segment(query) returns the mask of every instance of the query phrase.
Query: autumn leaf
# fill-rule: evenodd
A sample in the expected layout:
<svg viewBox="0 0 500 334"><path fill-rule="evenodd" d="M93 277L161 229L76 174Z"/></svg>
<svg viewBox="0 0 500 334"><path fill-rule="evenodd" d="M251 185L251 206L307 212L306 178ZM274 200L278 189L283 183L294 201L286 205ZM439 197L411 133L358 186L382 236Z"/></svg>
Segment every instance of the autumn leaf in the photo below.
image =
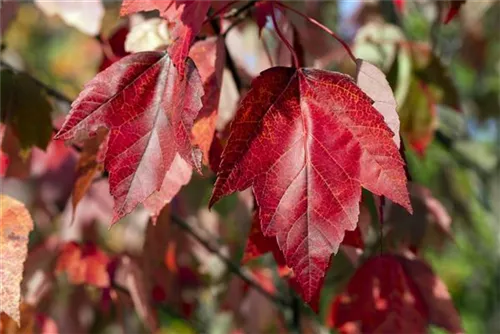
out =
<svg viewBox="0 0 500 334"><path fill-rule="evenodd" d="M23 275L23 265L27 255L28 245L28 236L33 227L33 222L28 211L22 203L6 195L0 194L0 287L0 312L4 312L16 322L19 327L20 323L20 312L19 308L21 300L21 295L20 286Z"/></svg>
<svg viewBox="0 0 500 334"><path fill-rule="evenodd" d="M256 258L269 252L273 254L275 260L279 267L279 269L285 272L290 270L284 270L286 263L280 250L275 237L267 237L262 233L257 209L253 216L252 223L243 256L242 263L244 264ZM346 231L344 238L341 244L357 248L364 248L364 243L359 226L353 231Z"/></svg>
<svg viewBox="0 0 500 334"><path fill-rule="evenodd" d="M187 60L186 75L181 80L168 54L160 52L143 52L128 56L115 63L90 81L72 105L72 110L55 139L78 141L94 135L99 128L104 127L109 129L109 137L104 162L105 169L109 172L110 191L115 200L113 223L130 212L139 204L161 188L166 174L171 167L176 154L199 170L201 157L198 150L191 146L191 128L196 117L202 106L201 99L203 92L202 82L192 60Z"/></svg>
<svg viewBox="0 0 500 334"><path fill-rule="evenodd" d="M125 43L129 33L129 29L128 25L121 25L112 32L109 37L105 39L101 37L101 46L103 57L99 67L99 72L104 70L115 62L130 54L125 49Z"/></svg>
<svg viewBox="0 0 500 334"><path fill-rule="evenodd" d="M40 86L35 83L27 74L21 73L14 73L9 70L2 70L0 76L2 79L0 83L1 89L1 121L12 128L13 132L19 140L21 148L24 152L32 148L31 147L36 146L43 150L46 149L52 135L52 123L50 115L52 108Z"/></svg>
<svg viewBox="0 0 500 334"><path fill-rule="evenodd" d="M327 323L332 327L336 328L340 333L425 333L427 325L427 308L416 286L406 274L397 257L390 255L382 255L371 258L361 266L350 280L345 291L336 297L333 303Z"/></svg>
<svg viewBox="0 0 500 334"><path fill-rule="evenodd" d="M19 305L20 313L20 320L17 324L14 320L10 318L4 313L0 313L0 332L3 334L29 334L35 332L35 328L36 312L33 306L23 302Z"/></svg>
<svg viewBox="0 0 500 334"><path fill-rule="evenodd" d="M451 231L451 226L452 220L446 209L440 201L433 196L430 190L419 185L411 184L409 188L412 203L415 213L410 215L400 207L389 202L386 206L386 218L384 223L387 230L387 233L384 239L390 246L401 246L408 247L415 250L419 250L424 243L428 245L431 240L437 247L442 246L444 240L452 238Z"/></svg>
<svg viewBox="0 0 500 334"><path fill-rule="evenodd" d="M242 260L242 263L245 264L253 259L258 257L269 252L272 252L276 262L280 266L285 266L285 260L279 248L275 237L268 237L264 236L262 232L258 215L258 209L254 213L251 226L250 231Z"/></svg>
<svg viewBox="0 0 500 334"><path fill-rule="evenodd" d="M396 109L397 105L393 92L383 72L372 64L361 59L356 59L356 83L374 102L373 107L377 109L382 114L385 122L394 133L393 140L397 147L400 148L400 138L399 133L400 123L398 114Z"/></svg>
<svg viewBox="0 0 500 334"><path fill-rule="evenodd" d="M412 78L410 84L410 89L406 99L399 109L401 125L401 134L406 138L413 149L422 157L425 153L427 148L434 138L435 131L438 125L437 120L437 116L436 105L434 97L428 86L418 79Z"/></svg>
<svg viewBox="0 0 500 334"><path fill-rule="evenodd" d="M138 315L152 333L156 332L158 325L158 321L154 310L151 305L151 300L147 293L143 272L138 263L128 256L122 256L118 261L117 269L116 270L114 280L118 285L128 290L131 299Z"/></svg>
<svg viewBox="0 0 500 334"><path fill-rule="evenodd" d="M361 186L378 195L383 195L411 210L406 185L404 163L392 138L394 134L384 122L382 115L372 106L372 100L356 86L350 77L339 73L303 68L297 69L281 67L275 67L263 72L252 84L252 88L242 102L231 128L231 134L224 151L210 205L234 191L240 191L252 186L260 211L261 230L266 237L275 236L288 266L293 269L304 300L309 301L317 294L329 263L330 256L337 251L346 231L354 230L358 221Z"/></svg>
<svg viewBox="0 0 500 334"><path fill-rule="evenodd" d="M69 242L62 246L57 262L55 270L56 273L66 273L67 276L70 283L75 284L88 284L103 288L109 287L110 283L109 273L108 275L107 267L110 261L109 257L100 249L94 244L89 242L81 245L75 242Z"/></svg>
<svg viewBox="0 0 500 334"><path fill-rule="evenodd" d="M212 1L173 0L150 0L146 1L130 0L124 0L120 12L122 16L142 11L158 10L161 16L174 26L170 29L170 35L173 42L169 47L168 52L181 77L184 77L185 67L185 60L188 55L190 46L196 36L200 32L204 20Z"/></svg>
<svg viewBox="0 0 500 334"><path fill-rule="evenodd" d="M461 323L460 317L454 305L447 287L443 281L435 274L430 266L421 260L415 259L410 259L398 257L407 275L412 279L420 293L428 309L429 323L436 325L445 329L450 333L458 334L464 332Z"/></svg>
<svg viewBox="0 0 500 334"><path fill-rule="evenodd" d="M196 42L191 49L189 55L196 65L202 79L205 93L202 100L203 106L193 126L193 143L199 146L203 154L203 161L207 166L209 163L209 152L214 137L222 80L225 58L225 54L224 39L220 38L212 37L204 40Z"/></svg>
<svg viewBox="0 0 500 334"><path fill-rule="evenodd" d="M192 172L192 167L177 154L174 159L162 182L160 189L148 197L143 203L144 207L149 210L153 217L153 223L156 223L156 219L165 205L168 204L179 191L181 187L187 184L191 180Z"/></svg>
<svg viewBox="0 0 500 334"><path fill-rule="evenodd" d="M72 207L73 205L72 221L74 219L77 206L80 201L87 192L88 188L90 187L95 176L102 171L103 165L101 161L100 162L98 156L101 147L106 135L106 131L100 132L94 137L90 138L85 141L77 163L76 178L72 193Z"/></svg>

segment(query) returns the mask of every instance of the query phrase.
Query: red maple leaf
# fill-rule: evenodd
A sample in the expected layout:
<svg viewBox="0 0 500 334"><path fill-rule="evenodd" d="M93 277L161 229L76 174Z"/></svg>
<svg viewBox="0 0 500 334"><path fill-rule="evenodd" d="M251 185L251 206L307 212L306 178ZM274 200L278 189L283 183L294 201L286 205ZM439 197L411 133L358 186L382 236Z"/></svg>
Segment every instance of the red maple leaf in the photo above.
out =
<svg viewBox="0 0 500 334"><path fill-rule="evenodd" d="M200 32L204 20L212 1L176 0L124 0L120 12L122 16L141 11L159 10L161 16L173 25L170 31L171 36L174 42L171 45L168 50L173 62L177 68L180 76L184 76L185 64L185 60L188 55L190 46L196 36Z"/></svg>
<svg viewBox="0 0 500 334"><path fill-rule="evenodd" d="M279 248L275 237L267 237L262 233L258 213L258 209L254 214L250 231L244 253L242 261L243 264L269 252L273 254L276 262L281 270L286 266L285 260ZM342 244L356 248L364 248L364 242L359 226L353 231L346 231L344 239L342 240Z"/></svg>
<svg viewBox="0 0 500 334"><path fill-rule="evenodd" d="M231 134L224 151L210 205L232 192L252 186L260 211L261 230L266 237L275 236L288 266L293 269L304 300L311 301L317 294L332 254L337 252L346 230L354 230L358 221L361 185L377 195L383 195L411 210L408 195L403 161L396 146L392 140L393 133L385 123L383 117L372 105L372 101L347 75L314 69L275 67L263 72L252 82L252 88L242 102L231 127Z"/></svg>
<svg viewBox="0 0 500 334"><path fill-rule="evenodd" d="M428 311L420 293L414 283L406 274L403 267L397 257L390 255L382 255L370 259L359 268L349 282L345 291L334 299L327 324L338 329L340 333L426 333Z"/></svg>
<svg viewBox="0 0 500 334"><path fill-rule="evenodd" d="M191 127L202 106L201 99L203 92L202 82L194 65L190 58L186 63L186 73L184 79L179 76L168 54L161 52L142 52L125 57L111 66L91 80L73 103L70 114L56 137L58 139L77 141L96 134L98 128L105 127L109 129L109 133L104 162L105 169L109 171L110 191L115 200L113 223L133 210L136 206L161 188L166 174L169 170L177 153L186 161L199 169L201 157L198 150L191 146Z"/></svg>

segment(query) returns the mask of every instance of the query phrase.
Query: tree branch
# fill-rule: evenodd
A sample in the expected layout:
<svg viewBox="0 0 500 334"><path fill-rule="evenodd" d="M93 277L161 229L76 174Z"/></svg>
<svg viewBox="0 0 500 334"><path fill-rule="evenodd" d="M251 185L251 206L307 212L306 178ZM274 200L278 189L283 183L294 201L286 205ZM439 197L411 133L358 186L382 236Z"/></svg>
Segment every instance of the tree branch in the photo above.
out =
<svg viewBox="0 0 500 334"><path fill-rule="evenodd" d="M21 73L26 75L34 82L44 90L45 90L48 95L53 97L62 102L64 102L71 105L72 101L72 99L71 99L62 93L44 83L25 71L20 71L15 68L2 60L0 60L0 66L16 74L17 74Z"/></svg>
<svg viewBox="0 0 500 334"><path fill-rule="evenodd" d="M212 245L209 241L205 239L201 236L187 223L175 215L171 215L172 221L201 244L209 251L218 257L226 266L228 270L242 279L242 280L271 301L277 304L282 306L289 307L290 305L289 301L279 296L270 293L265 290L260 284L256 282L246 274L242 272L240 266L232 262L232 260L223 255L220 251L217 246Z"/></svg>

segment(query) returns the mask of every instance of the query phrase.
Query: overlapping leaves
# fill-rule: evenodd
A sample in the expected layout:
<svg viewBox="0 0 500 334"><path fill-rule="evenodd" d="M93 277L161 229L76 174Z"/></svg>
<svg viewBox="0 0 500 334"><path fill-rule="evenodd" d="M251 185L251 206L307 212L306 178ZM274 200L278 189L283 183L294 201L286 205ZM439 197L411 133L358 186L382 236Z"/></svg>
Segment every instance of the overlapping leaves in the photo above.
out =
<svg viewBox="0 0 500 334"><path fill-rule="evenodd" d="M201 101L203 90L201 79L192 61L187 59L185 77L180 77L168 54L160 52L144 52L127 56L100 73L88 84L72 105L71 113L58 133L56 138L76 141L95 135L97 130L103 126L109 129L104 165L109 172L110 191L115 200L113 223L118 220L160 189L167 173L171 168L177 154L199 170L201 155L191 144L191 128L202 106Z"/></svg>
<svg viewBox="0 0 500 334"><path fill-rule="evenodd" d="M263 72L252 84L252 89L243 100L231 128L231 135L224 151L211 201L211 205L223 196L252 186L260 212L259 216L264 236L275 236L288 266L293 269L302 295L306 301L311 301L318 292L330 260L330 256L337 251L346 231L355 229L358 219L362 186L376 194L385 196L411 210L408 197L403 162L396 146L392 140L393 133L384 121L383 117L372 105L372 100L355 85L351 78L343 74L305 68L297 69L281 67L276 67Z"/></svg>

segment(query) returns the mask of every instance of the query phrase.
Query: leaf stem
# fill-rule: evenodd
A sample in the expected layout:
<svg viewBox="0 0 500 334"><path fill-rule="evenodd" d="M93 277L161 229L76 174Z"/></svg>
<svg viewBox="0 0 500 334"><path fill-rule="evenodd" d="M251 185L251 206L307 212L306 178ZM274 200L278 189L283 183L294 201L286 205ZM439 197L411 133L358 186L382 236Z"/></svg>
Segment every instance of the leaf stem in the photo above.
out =
<svg viewBox="0 0 500 334"><path fill-rule="evenodd" d="M275 28L275 30L277 34L282 41L287 47L291 53L292 57L293 57L294 65L297 68L301 67L299 62L298 57L293 47L283 34L280 29L277 23L275 12L274 1L270 1L271 7L272 8L271 15L272 21Z"/></svg>
<svg viewBox="0 0 500 334"><path fill-rule="evenodd" d="M281 8L287 9L293 12L319 27L320 28L329 34L339 42L344 48L352 60L356 63L356 58L353 53L348 44L341 38L335 33L327 27L316 20L285 4L280 2L276 2L277 5L283 7Z"/></svg>

